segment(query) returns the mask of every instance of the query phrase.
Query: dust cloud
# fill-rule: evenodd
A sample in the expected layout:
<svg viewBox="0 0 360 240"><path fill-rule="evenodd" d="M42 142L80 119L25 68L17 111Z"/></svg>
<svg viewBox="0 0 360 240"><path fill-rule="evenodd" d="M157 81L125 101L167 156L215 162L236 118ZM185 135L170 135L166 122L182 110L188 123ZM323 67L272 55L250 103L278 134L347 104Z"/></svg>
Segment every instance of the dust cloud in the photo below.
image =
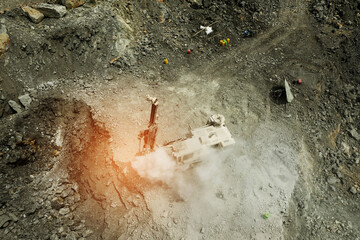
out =
<svg viewBox="0 0 360 240"><path fill-rule="evenodd" d="M293 137L277 126L262 125L257 128L249 138L237 138L234 146L224 151L213 149L206 149L202 159L202 163L184 172L177 168L175 161L160 149L146 156L141 157L132 162L133 168L143 177L155 182L161 182L167 185L173 191L169 191L161 185L148 190L144 194L155 219L159 223L167 226L172 219L181 219L182 224L177 223L178 231L172 231L172 238L182 238L185 231L188 239L198 239L205 235L211 239L242 239L246 238L267 239L272 236L280 237L282 233L282 214L287 212L290 197L297 179L296 164L298 160L298 153L299 145ZM267 211L270 215L269 219L264 220L262 216ZM173 197L178 194L179 200Z"/></svg>
<svg viewBox="0 0 360 240"><path fill-rule="evenodd" d="M164 149L160 148L155 151L147 155L138 157L133 161L131 162L132 166L138 173L142 177L154 182L161 182L165 184L175 192L182 199L187 201L194 197L198 201L204 200L204 202L208 202L206 196L209 191L208 187L219 184L221 180L218 172L225 172L221 170L223 161L231 154L230 151L221 151L209 148L204 148L202 151L199 164L195 167L185 171L180 168L172 157L168 155Z"/></svg>

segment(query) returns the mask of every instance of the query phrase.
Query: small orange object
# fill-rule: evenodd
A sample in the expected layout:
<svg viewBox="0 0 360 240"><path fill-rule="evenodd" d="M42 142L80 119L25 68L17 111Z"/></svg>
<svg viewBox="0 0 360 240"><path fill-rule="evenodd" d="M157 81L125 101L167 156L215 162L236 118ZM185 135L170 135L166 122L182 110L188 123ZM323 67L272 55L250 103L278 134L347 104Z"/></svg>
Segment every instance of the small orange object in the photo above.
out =
<svg viewBox="0 0 360 240"><path fill-rule="evenodd" d="M230 38L227 38L227 43L231 42L230 41Z"/></svg>
<svg viewBox="0 0 360 240"><path fill-rule="evenodd" d="M164 64L168 64L168 59L165 59L164 62Z"/></svg>
<svg viewBox="0 0 360 240"><path fill-rule="evenodd" d="M187 54L191 54L191 50L189 48L187 51Z"/></svg>
<svg viewBox="0 0 360 240"><path fill-rule="evenodd" d="M297 83L300 84L302 84L302 79L298 79Z"/></svg>

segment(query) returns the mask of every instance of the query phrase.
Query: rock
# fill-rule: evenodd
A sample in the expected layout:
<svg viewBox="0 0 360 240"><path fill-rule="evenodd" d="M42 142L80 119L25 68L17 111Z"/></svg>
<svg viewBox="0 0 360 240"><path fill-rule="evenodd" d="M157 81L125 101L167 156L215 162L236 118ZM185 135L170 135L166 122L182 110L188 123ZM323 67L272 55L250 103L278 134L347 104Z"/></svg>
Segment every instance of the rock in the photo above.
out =
<svg viewBox="0 0 360 240"><path fill-rule="evenodd" d="M328 183L331 184L331 185L336 183L339 182L339 179L335 178L334 176L330 176L327 180Z"/></svg>
<svg viewBox="0 0 360 240"><path fill-rule="evenodd" d="M336 174L339 179L343 178L343 174L338 170L337 169Z"/></svg>
<svg viewBox="0 0 360 240"><path fill-rule="evenodd" d="M285 79L284 83L286 95L287 101L289 103L293 101L294 97L292 93L289 85L287 81Z"/></svg>
<svg viewBox="0 0 360 240"><path fill-rule="evenodd" d="M205 233L205 229L202 227L200 231L200 233L204 234Z"/></svg>
<svg viewBox="0 0 360 240"><path fill-rule="evenodd" d="M106 75L105 78L105 79L110 81L111 79L112 81L114 77L113 76L109 74L110 75Z"/></svg>
<svg viewBox="0 0 360 240"><path fill-rule="evenodd" d="M8 224L8 223L11 219L8 215L4 214L5 215L1 215L0 218L0 228L6 227Z"/></svg>
<svg viewBox="0 0 360 240"><path fill-rule="evenodd" d="M30 105L32 100L29 94L24 94L26 95L19 96L18 98L21 103L25 108L26 109L28 109Z"/></svg>
<svg viewBox="0 0 360 240"><path fill-rule="evenodd" d="M211 3L211 0L203 0L203 6L206 8L210 7Z"/></svg>
<svg viewBox="0 0 360 240"><path fill-rule="evenodd" d="M51 202L51 206L52 208L58 210L60 209L64 206L64 202L62 198L60 198L56 197L52 199Z"/></svg>
<svg viewBox="0 0 360 240"><path fill-rule="evenodd" d="M0 100L6 100L6 98L3 92L0 90Z"/></svg>
<svg viewBox="0 0 360 240"><path fill-rule="evenodd" d="M355 187L351 187L349 190L352 194L356 194L357 192L356 188Z"/></svg>
<svg viewBox="0 0 360 240"><path fill-rule="evenodd" d="M37 5L34 7L46 16L46 17L55 18L60 18L64 16L67 12L66 7L61 5L56 4L52 4L42 3Z"/></svg>
<svg viewBox="0 0 360 240"><path fill-rule="evenodd" d="M40 23L43 19L44 18L44 14L37 10L28 6L23 6L25 7L22 7L23 12L30 18L32 22L36 23Z"/></svg>
<svg viewBox="0 0 360 240"><path fill-rule="evenodd" d="M63 215L67 215L66 214L70 213L70 209L68 208L62 208L59 210L59 214Z"/></svg>
<svg viewBox="0 0 360 240"><path fill-rule="evenodd" d="M0 57L7 51L10 46L10 38L8 34L7 35L7 30L5 26L5 19L1 19L0 22Z"/></svg>
<svg viewBox="0 0 360 240"><path fill-rule="evenodd" d="M12 220L12 221L17 222L19 220L17 216L13 213L10 213L8 214L9 216Z"/></svg>
<svg viewBox="0 0 360 240"><path fill-rule="evenodd" d="M67 10L68 9L76 8L83 5L84 3L84 1L82 0L62 0L61 3L62 1L62 5L66 6Z"/></svg>
<svg viewBox="0 0 360 240"><path fill-rule="evenodd" d="M194 9L202 7L203 4L203 0L189 0L187 1L191 3L191 7L196 8Z"/></svg>
<svg viewBox="0 0 360 240"><path fill-rule="evenodd" d="M82 233L82 236L85 238L89 236L93 233L93 231L89 229L88 229Z"/></svg>
<svg viewBox="0 0 360 240"><path fill-rule="evenodd" d="M353 128L350 132L351 136L358 141L360 141L360 134L354 129Z"/></svg>
<svg viewBox="0 0 360 240"><path fill-rule="evenodd" d="M9 104L12 109L18 113L21 113L22 111L22 109L20 105L14 101L13 100L9 100L8 104Z"/></svg>
<svg viewBox="0 0 360 240"><path fill-rule="evenodd" d="M14 135L15 135L16 144L17 143L18 143L22 142L23 138L23 135L21 133L17 132L16 131Z"/></svg>
<svg viewBox="0 0 360 240"><path fill-rule="evenodd" d="M61 193L61 197L64 198L65 198L72 195L73 193L72 189L70 188L71 189L66 189Z"/></svg>

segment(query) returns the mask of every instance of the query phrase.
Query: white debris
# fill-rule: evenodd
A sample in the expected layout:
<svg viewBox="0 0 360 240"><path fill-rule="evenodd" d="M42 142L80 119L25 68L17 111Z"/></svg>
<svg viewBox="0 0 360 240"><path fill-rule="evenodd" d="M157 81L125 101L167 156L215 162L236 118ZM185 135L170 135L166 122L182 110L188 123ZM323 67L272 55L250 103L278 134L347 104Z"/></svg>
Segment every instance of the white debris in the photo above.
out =
<svg viewBox="0 0 360 240"><path fill-rule="evenodd" d="M284 82L286 94L287 102L289 103L293 101L294 97L292 93L289 85L287 81L285 80Z"/></svg>
<svg viewBox="0 0 360 240"><path fill-rule="evenodd" d="M208 27L200 26L200 29L205 29L205 31L207 35L213 32L212 27Z"/></svg>

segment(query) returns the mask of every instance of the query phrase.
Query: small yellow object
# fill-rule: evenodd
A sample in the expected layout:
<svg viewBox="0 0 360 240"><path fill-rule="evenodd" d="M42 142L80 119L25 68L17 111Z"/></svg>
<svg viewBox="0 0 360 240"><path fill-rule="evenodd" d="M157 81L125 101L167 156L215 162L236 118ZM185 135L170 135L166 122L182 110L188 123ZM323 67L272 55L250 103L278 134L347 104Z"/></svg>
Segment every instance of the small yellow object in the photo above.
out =
<svg viewBox="0 0 360 240"><path fill-rule="evenodd" d="M220 40L220 45L223 45L223 40Z"/></svg>
<svg viewBox="0 0 360 240"><path fill-rule="evenodd" d="M56 150L54 150L53 153L54 156L58 156L60 153L60 151Z"/></svg>
<svg viewBox="0 0 360 240"><path fill-rule="evenodd" d="M168 64L168 59L165 59L164 62L164 64Z"/></svg>
<svg viewBox="0 0 360 240"><path fill-rule="evenodd" d="M228 39L227 37L227 43L231 42L230 41L229 37Z"/></svg>

